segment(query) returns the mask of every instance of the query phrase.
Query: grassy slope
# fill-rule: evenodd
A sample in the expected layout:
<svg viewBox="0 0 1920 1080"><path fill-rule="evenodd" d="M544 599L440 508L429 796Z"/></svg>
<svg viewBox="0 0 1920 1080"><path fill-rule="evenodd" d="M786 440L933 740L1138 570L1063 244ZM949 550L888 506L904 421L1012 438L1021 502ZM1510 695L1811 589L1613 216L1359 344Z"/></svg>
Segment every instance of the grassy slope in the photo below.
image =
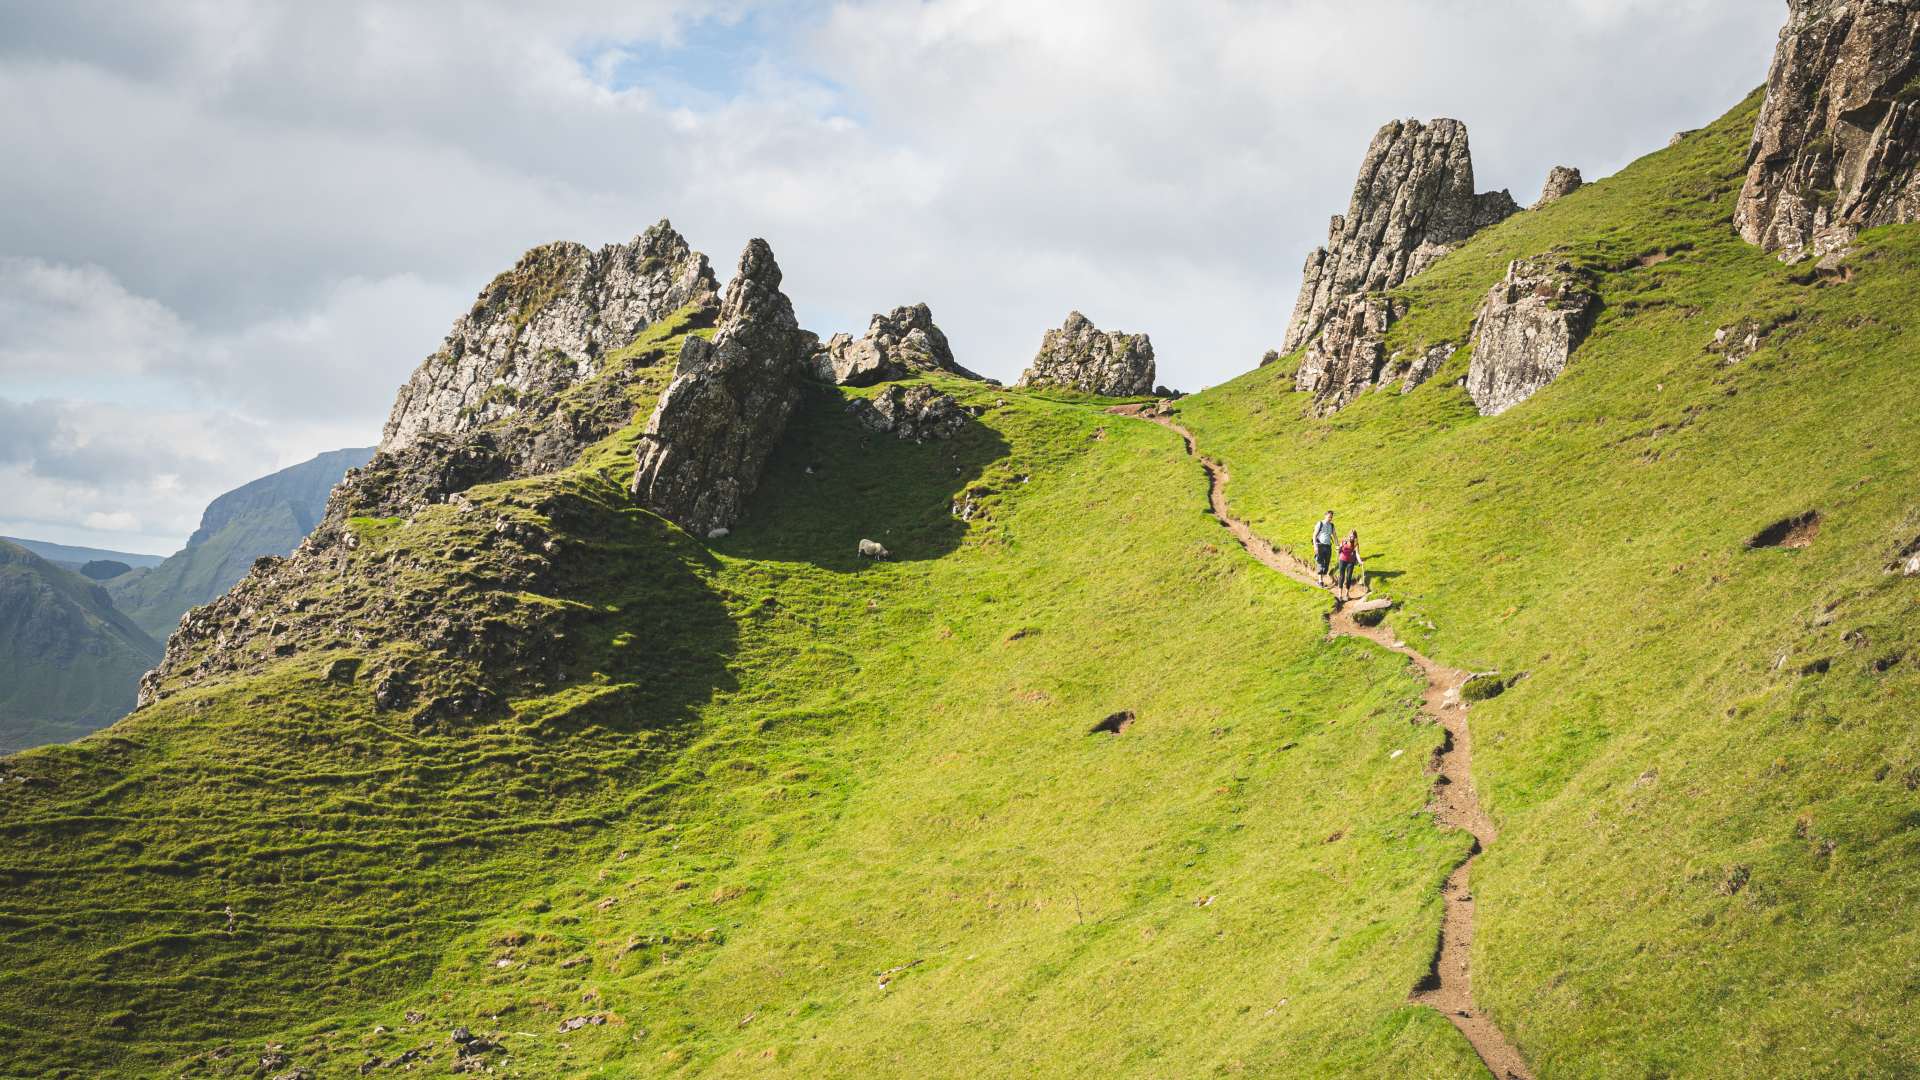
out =
<svg viewBox="0 0 1920 1080"><path fill-rule="evenodd" d="M18 546L0 540L0 754L32 746L74 738L104 726L131 706L140 675L159 660L160 646L115 609L97 584L55 565Z"/></svg>
<svg viewBox="0 0 1920 1080"><path fill-rule="evenodd" d="M508 1033L514 1070L528 1076L759 1071L1006 1075L1217 1071L1466 1076L1478 1066L1444 1020L1403 1002L1432 949L1437 883L1462 849L1422 814L1434 730L1409 725L1416 684L1404 666L1353 644L1323 641L1318 600L1254 566L1204 514L1201 476L1168 433L1076 403L948 383L991 411L956 442L920 447L862 435L830 391L812 397L749 518L712 553L629 506L623 492L637 426L617 434L566 475L476 489L477 514L436 507L409 524L366 521L355 557L408 568L415 587L459 591L493 518L565 505L565 587L521 603L589 605L565 685L462 731L411 731L323 672L346 648L304 654L154 707L83 743L9 759L0 788L0 922L11 960L0 976L0 1075L250 1075L268 1038L323 1076L354 1075L364 1058L426 1046L444 1068L452 1024ZM985 493L989 516L963 527L948 506L963 488ZM1141 717L1123 737L1088 736L1092 724L1120 707ZM560 1039L558 1020L604 1009L615 1021ZM853 553L862 535L885 541L897 561L865 565Z"/></svg>
<svg viewBox="0 0 1920 1080"><path fill-rule="evenodd" d="M1920 1068L1920 1039L1911 1003L1920 987L1920 937L1909 916L1920 896L1920 741L1911 720L1920 682L1915 582L1882 573L1898 548L1919 534L1920 338L1910 297L1920 274L1920 229L1870 233L1846 282L1809 281L1738 241L1728 224L1756 99L1705 131L1561 202L1486 232L1404 290L1414 307L1395 344L1465 338L1475 305L1509 260L1558 246L1604 271L1605 312L1566 377L1507 416L1482 420L1457 386L1467 354L1414 394L1376 393L1328 421L1309 419L1280 364L1183 403L1184 419L1233 472L1232 502L1270 535L1303 548L1313 516L1330 505L1362 533L1370 570L1404 604L1395 625L1438 660L1528 676L1474 714L1478 785L1504 831L1476 879L1475 991L1547 1076L1911 1075ZM1794 313L1754 358L1733 366L1706 350L1715 328L1754 316L1767 323ZM1816 507L1826 519L1808 550L1744 550L1743 541L1771 522ZM1636 257L1667 252L1674 258L1643 268Z"/></svg>

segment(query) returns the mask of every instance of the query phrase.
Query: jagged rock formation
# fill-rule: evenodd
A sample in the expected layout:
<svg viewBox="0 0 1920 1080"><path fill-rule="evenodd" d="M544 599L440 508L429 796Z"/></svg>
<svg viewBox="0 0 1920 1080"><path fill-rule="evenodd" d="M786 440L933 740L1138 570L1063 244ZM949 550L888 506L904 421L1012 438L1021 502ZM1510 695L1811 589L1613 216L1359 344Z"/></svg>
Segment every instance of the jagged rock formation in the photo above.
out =
<svg viewBox="0 0 1920 1080"><path fill-rule="evenodd" d="M1601 304L1590 274L1567 261L1543 256L1511 263L1505 279L1491 290L1479 307L1473 339L1473 356L1467 380L1467 391L1482 415L1498 415L1523 401L1564 373L1574 350L1590 328Z"/></svg>
<svg viewBox="0 0 1920 1080"><path fill-rule="evenodd" d="M924 384L909 386L889 386L871 399L857 398L848 404L848 410L866 429L877 434L891 433L900 439L924 443L936 439L950 439L962 428L967 417L955 398Z"/></svg>
<svg viewBox="0 0 1920 1080"><path fill-rule="evenodd" d="M1782 31L1768 79L1767 94L1750 145L1748 174L1734 215L1742 237L1791 261L1827 255L1847 247L1861 228L1920 220L1920 3L1913 0L1789 0L1789 21Z"/></svg>
<svg viewBox="0 0 1920 1080"><path fill-rule="evenodd" d="M1327 245L1310 253L1303 274L1303 283L1281 351L1292 352L1310 340L1332 316L1332 308L1344 298L1391 289L1422 270L1480 230L1520 210L1507 191L1476 194L1466 126L1455 120L1437 119L1427 124L1412 120L1390 122L1377 132L1364 158L1346 215L1332 218Z"/></svg>
<svg viewBox="0 0 1920 1080"><path fill-rule="evenodd" d="M798 327L790 301L780 290L782 274L765 240L751 240L727 289L713 342L691 337L683 346L675 378L660 399L638 449L633 489L644 504L699 536L731 525L758 483L768 457L783 433L799 394L797 377L814 340Z"/></svg>
<svg viewBox="0 0 1920 1080"><path fill-rule="evenodd" d="M531 413L530 420L552 415L558 394L594 373L598 357L631 342L641 329L688 305L712 306L718 287L706 256L694 251L665 219L631 242L603 247L597 252L567 241L530 250L512 270L496 277L452 329L441 349L420 366L401 390L386 425L379 450L390 453L403 450L429 435L459 436L505 417ZM553 448L548 458L570 457L563 448Z"/></svg>
<svg viewBox="0 0 1920 1080"><path fill-rule="evenodd" d="M1573 193L1583 186L1584 181L1579 169L1563 165L1554 167L1546 180L1540 197L1534 205L1535 210Z"/></svg>
<svg viewBox="0 0 1920 1080"><path fill-rule="evenodd" d="M1114 397L1137 396L1152 393L1155 382L1155 360L1150 339L1146 334L1100 331L1082 314L1073 310L1060 328L1046 331L1039 353L1015 385L1021 387L1054 386Z"/></svg>
<svg viewBox="0 0 1920 1080"><path fill-rule="evenodd" d="M1296 389L1315 395L1317 411L1324 415L1345 406L1379 381L1386 361L1385 336L1395 319L1405 314L1405 305L1380 294L1345 297L1330 307L1327 318L1319 333L1311 339L1295 378Z"/></svg>
<svg viewBox="0 0 1920 1080"><path fill-rule="evenodd" d="M835 334L829 341L815 349L808 363L819 380L844 386L866 386L928 370L944 371L977 380L982 377L957 364L944 333L935 325L929 307L925 303L895 308L889 315L875 314L865 335L857 339L846 333Z"/></svg>

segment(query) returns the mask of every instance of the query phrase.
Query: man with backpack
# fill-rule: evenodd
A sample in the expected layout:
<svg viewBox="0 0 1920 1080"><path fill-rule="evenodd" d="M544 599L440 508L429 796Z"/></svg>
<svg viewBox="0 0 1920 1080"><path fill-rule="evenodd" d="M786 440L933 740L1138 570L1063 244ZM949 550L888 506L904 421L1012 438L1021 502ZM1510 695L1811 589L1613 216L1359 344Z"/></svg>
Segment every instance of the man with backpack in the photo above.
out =
<svg viewBox="0 0 1920 1080"><path fill-rule="evenodd" d="M1336 535L1334 523L1334 511L1328 510L1323 519L1316 523L1313 533L1313 542L1315 562L1321 587L1326 587L1333 551L1333 546Z"/></svg>

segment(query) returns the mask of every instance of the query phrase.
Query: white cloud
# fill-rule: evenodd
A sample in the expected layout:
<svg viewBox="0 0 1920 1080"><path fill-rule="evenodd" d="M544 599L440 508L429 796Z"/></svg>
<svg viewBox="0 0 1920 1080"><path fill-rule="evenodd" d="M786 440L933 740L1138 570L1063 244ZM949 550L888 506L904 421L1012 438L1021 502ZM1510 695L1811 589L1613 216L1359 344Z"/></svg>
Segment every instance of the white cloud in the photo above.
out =
<svg viewBox="0 0 1920 1080"><path fill-rule="evenodd" d="M0 138L0 400L55 399L59 424L0 428L0 506L81 528L90 514L133 514L149 535L184 534L213 493L316 451L373 439L396 387L489 277L537 242L622 240L667 215L727 273L747 236L771 239L804 322L822 332L863 326L870 311L926 299L968 366L1010 378L1071 307L1105 325L1153 334L1164 380L1190 389L1241 372L1280 337L1303 256L1343 206L1368 136L1388 118L1450 115L1469 122L1483 187L1509 186L1524 204L1554 163L1576 164L1595 178L1728 108L1762 79L1781 10L1747 0L1429 1L870 0L835 3L590 0L562 4L212 0L148 6L80 0L0 12ZM132 494L108 477L79 478L82 468L111 466L140 481ZM12 445L69 438L24 465ZM167 444L202 438L219 465Z"/></svg>

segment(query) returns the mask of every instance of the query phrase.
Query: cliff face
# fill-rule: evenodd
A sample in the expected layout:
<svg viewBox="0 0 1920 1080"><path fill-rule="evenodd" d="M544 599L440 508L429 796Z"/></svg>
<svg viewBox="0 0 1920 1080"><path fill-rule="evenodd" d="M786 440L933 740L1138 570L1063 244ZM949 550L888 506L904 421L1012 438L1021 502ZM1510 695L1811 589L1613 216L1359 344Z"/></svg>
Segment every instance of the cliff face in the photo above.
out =
<svg viewBox="0 0 1920 1080"><path fill-rule="evenodd" d="M798 399L802 359L815 340L798 327L790 300L780 290L782 274L765 240L750 241L729 284L712 342L690 337L681 348L676 374L650 418L637 452L633 491L645 505L700 536L730 527L757 486L768 457L781 437Z"/></svg>
<svg viewBox="0 0 1920 1080"><path fill-rule="evenodd" d="M864 386L906 376L916 371L943 371L969 378L981 378L956 362L945 334L936 326L927 303L896 307L890 314L874 314L867 332L857 340L848 334L837 334L813 352L809 362L817 379L839 385Z"/></svg>
<svg viewBox="0 0 1920 1080"><path fill-rule="evenodd" d="M1081 312L1071 312L1061 328L1046 331L1039 353L1015 385L1023 387L1052 386L1117 397L1153 394L1156 370L1152 345L1148 335L1099 330Z"/></svg>
<svg viewBox="0 0 1920 1080"><path fill-rule="evenodd" d="M1915 0L1789 0L1790 13L1769 72L1766 99L1754 129L1745 181L1734 219L1742 237L1790 261L1823 256L1846 247L1861 228L1920 220L1920 3Z"/></svg>
<svg viewBox="0 0 1920 1080"><path fill-rule="evenodd" d="M1522 402L1559 377L1566 370L1573 353L1590 328L1601 304L1589 275L1565 260L1542 257L1512 262L1505 278L1488 293L1477 312L1467 390L1481 415L1497 415Z"/></svg>
<svg viewBox="0 0 1920 1080"><path fill-rule="evenodd" d="M594 373L597 358L632 341L641 329L688 305L713 306L718 289L709 263L663 220L629 243L605 246L597 252L568 241L530 250L513 269L492 280L467 314L456 321L441 349L427 359L401 389L387 423L379 449L390 453L403 450L430 435L457 436L511 415L538 421L554 413L557 395Z"/></svg>
<svg viewBox="0 0 1920 1080"><path fill-rule="evenodd" d="M1326 246L1310 253L1282 352L1290 352L1305 344L1327 323L1337 303L1354 296L1391 289L1422 270L1480 230L1520 210L1506 191L1476 194L1466 125L1446 118L1425 124L1412 120L1390 122L1376 133L1362 163L1346 215L1333 217Z"/></svg>

